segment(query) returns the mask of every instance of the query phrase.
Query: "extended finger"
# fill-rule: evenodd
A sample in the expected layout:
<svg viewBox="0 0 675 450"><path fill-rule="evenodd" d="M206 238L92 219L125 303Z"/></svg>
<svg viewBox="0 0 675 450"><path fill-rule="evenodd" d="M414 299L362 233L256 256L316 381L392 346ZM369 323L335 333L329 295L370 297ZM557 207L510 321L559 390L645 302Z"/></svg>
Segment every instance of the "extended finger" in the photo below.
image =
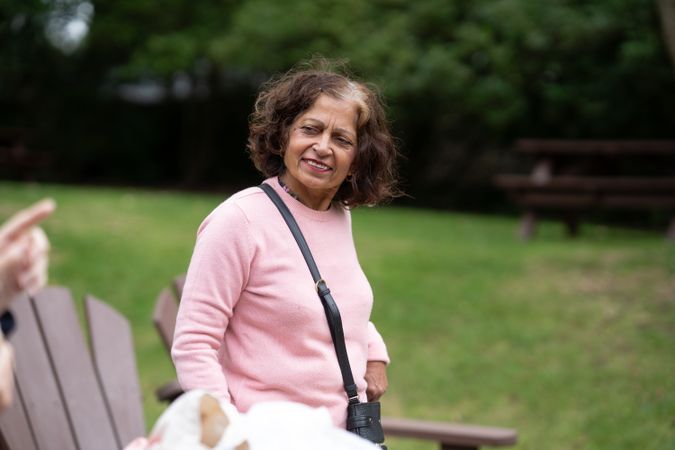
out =
<svg viewBox="0 0 675 450"><path fill-rule="evenodd" d="M10 218L0 229L0 243L14 240L22 235L46 218L55 210L56 205L53 199L44 199L27 208L20 211Z"/></svg>

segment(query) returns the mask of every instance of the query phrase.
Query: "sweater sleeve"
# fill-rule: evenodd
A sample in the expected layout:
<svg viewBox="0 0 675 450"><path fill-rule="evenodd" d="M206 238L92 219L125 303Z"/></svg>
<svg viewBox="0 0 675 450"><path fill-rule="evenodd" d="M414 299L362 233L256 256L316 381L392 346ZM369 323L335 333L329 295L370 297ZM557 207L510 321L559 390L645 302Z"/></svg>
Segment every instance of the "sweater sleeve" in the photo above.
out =
<svg viewBox="0 0 675 450"><path fill-rule="evenodd" d="M390 361L386 346L382 337L377 330L372 322L368 322L368 361L382 361L389 365Z"/></svg>
<svg viewBox="0 0 675 450"><path fill-rule="evenodd" d="M247 283L253 252L247 220L237 205L227 202L222 204L207 217L200 227L195 247L187 274L186 281L177 317L172 354L179 382L184 390L205 389L223 401L230 402L227 380L221 363L223 338L242 290Z"/></svg>

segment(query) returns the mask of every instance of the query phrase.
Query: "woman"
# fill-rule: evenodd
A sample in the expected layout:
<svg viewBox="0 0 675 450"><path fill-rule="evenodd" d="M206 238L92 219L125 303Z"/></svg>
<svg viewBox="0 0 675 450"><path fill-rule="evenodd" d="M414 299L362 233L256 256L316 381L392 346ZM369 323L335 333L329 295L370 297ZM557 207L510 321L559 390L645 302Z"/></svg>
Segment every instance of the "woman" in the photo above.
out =
<svg viewBox="0 0 675 450"><path fill-rule="evenodd" d="M336 425L345 426L347 401L327 321L313 281L295 241L277 209L261 189L254 187L237 193L215 209L200 226L178 314L172 355L183 389L206 389L243 412L259 401L287 400L328 408ZM369 319L373 300L371 288L358 262L351 232L350 208L374 204L396 195L395 168L397 153L378 97L369 87L327 70L303 70L290 73L263 86L250 121L249 150L256 167L284 200L300 226L341 313L347 349L361 400L376 401L387 389L386 367L389 359L384 342Z"/></svg>

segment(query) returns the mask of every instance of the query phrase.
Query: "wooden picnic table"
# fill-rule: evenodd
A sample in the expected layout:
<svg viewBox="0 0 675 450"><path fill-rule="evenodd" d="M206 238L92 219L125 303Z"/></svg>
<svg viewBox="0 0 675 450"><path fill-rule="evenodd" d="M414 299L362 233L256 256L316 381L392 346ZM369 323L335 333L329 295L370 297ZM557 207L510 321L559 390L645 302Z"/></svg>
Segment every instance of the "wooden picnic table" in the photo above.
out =
<svg viewBox="0 0 675 450"><path fill-rule="evenodd" d="M534 235L539 213L554 211L562 215L569 234L573 236L578 233L579 218L582 212L598 208L632 210L662 210L671 213L671 220L666 236L670 239L675 239L675 140L545 140L523 139L516 142L516 151L534 157L534 164L530 174L504 174L496 177L496 184L507 191L509 195L524 211L520 232L521 238L528 239Z"/></svg>

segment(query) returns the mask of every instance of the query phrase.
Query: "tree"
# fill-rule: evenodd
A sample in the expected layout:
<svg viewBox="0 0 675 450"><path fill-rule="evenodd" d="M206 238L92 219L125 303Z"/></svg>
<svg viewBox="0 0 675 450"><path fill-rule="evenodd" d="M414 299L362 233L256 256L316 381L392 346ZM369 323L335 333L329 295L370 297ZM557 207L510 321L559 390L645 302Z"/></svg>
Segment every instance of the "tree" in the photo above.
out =
<svg viewBox="0 0 675 450"><path fill-rule="evenodd" d="M123 0L115 2L95 1L94 16L85 46L69 56L40 56L45 74L55 74L48 80L28 73L40 64L17 65L16 78L51 85L51 90L39 89L55 108L41 116L78 117L87 127L59 124L63 128L81 131L63 141L88 141L84 151L67 150L75 157L90 160L79 173L114 172L115 176L167 180L178 177L188 183L205 183L220 179L230 167L238 177L246 163L243 151L247 118L258 83L316 54L349 60L356 75L379 84L389 103L395 131L400 137L409 159L404 168L413 194L424 198L427 192L445 192L472 183L485 184L504 159L512 139L523 136L593 138L672 137L671 125L675 122L675 83L657 27L660 16L655 3L642 0L557 0L545 3L535 0L418 0L331 1L323 0L223 0L197 3L187 0ZM125 106L116 95L122 85L141 82L164 86L165 102L152 106ZM101 167L102 158L93 161L91 149L108 154L109 162ZM121 137L114 130L134 129L134 137ZM19 101L9 89L0 100ZM69 110L67 115L56 113L59 103ZM41 38L33 42L46 53ZM0 80L6 79L6 68L0 68ZM672 0L659 0L659 5L672 4Z"/></svg>
<svg viewBox="0 0 675 450"><path fill-rule="evenodd" d="M669 52L671 62L675 69L675 0L657 0L657 3L659 10L665 43Z"/></svg>

